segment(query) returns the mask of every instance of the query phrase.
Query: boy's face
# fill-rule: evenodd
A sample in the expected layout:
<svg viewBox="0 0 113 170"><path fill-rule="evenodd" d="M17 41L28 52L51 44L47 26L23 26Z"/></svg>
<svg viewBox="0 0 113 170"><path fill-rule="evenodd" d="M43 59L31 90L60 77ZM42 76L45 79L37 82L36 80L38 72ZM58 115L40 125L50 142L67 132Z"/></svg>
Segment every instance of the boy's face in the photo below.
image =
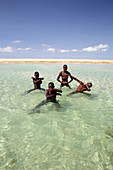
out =
<svg viewBox="0 0 113 170"><path fill-rule="evenodd" d="M35 77L39 77L39 74L37 73L34 74Z"/></svg>
<svg viewBox="0 0 113 170"><path fill-rule="evenodd" d="M90 87L92 87L92 83L88 83L86 84Z"/></svg>
<svg viewBox="0 0 113 170"><path fill-rule="evenodd" d="M67 71L67 66L63 66L64 71Z"/></svg>
<svg viewBox="0 0 113 170"><path fill-rule="evenodd" d="M54 88L53 84L50 84L48 85L49 89L53 89Z"/></svg>

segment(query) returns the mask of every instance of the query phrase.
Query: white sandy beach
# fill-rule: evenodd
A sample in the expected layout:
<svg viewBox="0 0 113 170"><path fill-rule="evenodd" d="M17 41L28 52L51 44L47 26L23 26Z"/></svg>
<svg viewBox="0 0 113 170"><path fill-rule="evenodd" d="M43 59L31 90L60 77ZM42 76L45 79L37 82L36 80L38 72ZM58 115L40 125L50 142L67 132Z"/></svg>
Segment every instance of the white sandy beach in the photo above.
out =
<svg viewBox="0 0 113 170"><path fill-rule="evenodd" d="M103 60L89 59L0 59L0 63L2 64L7 63L85 63L100 64L113 64L113 60Z"/></svg>

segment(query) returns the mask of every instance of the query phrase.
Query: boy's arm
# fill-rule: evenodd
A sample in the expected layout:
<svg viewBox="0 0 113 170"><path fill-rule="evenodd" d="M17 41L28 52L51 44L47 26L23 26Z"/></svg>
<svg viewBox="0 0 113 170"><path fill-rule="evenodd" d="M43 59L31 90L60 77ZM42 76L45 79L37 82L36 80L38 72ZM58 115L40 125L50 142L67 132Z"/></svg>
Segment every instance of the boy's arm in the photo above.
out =
<svg viewBox="0 0 113 170"><path fill-rule="evenodd" d="M56 95L54 94L48 94L48 89L46 92L46 98L50 98Z"/></svg>
<svg viewBox="0 0 113 170"><path fill-rule="evenodd" d="M44 77L40 78L38 79L40 80L44 80Z"/></svg>
<svg viewBox="0 0 113 170"><path fill-rule="evenodd" d="M87 90L87 91L91 91L91 90L87 84L85 85Z"/></svg>
<svg viewBox="0 0 113 170"><path fill-rule="evenodd" d="M33 78L33 83L36 83L40 81L41 80L34 80Z"/></svg>
<svg viewBox="0 0 113 170"><path fill-rule="evenodd" d="M33 79L33 83L36 83L40 81L44 80L44 78L39 78L39 80L34 80L36 79L32 78Z"/></svg>
<svg viewBox="0 0 113 170"><path fill-rule="evenodd" d="M86 91L91 91L91 90L88 85L84 82L83 85L84 85L83 90L85 91L88 90Z"/></svg>
<svg viewBox="0 0 113 170"><path fill-rule="evenodd" d="M69 83L73 81L73 79L70 73L69 75L71 80L67 83Z"/></svg>
<svg viewBox="0 0 113 170"><path fill-rule="evenodd" d="M71 76L71 78L75 80L81 84L82 86L83 84L83 82L76 78L77 77Z"/></svg>
<svg viewBox="0 0 113 170"><path fill-rule="evenodd" d="M58 89L54 89L55 92L59 92L62 93L62 90Z"/></svg>
<svg viewBox="0 0 113 170"><path fill-rule="evenodd" d="M62 90L58 89L54 89L54 90L56 93L56 95L60 95L61 96L60 92L61 94L62 92ZM57 93L58 92L60 93Z"/></svg>
<svg viewBox="0 0 113 170"><path fill-rule="evenodd" d="M58 95L63 96L59 93L56 93L56 95Z"/></svg>
<svg viewBox="0 0 113 170"><path fill-rule="evenodd" d="M60 72L57 78L57 82L58 80L61 84L62 82L60 80L61 72Z"/></svg>
<svg viewBox="0 0 113 170"><path fill-rule="evenodd" d="M33 78L32 76L31 79L35 80L34 76Z"/></svg>
<svg viewBox="0 0 113 170"><path fill-rule="evenodd" d="M37 79L36 81L34 77L31 77L31 79L32 79L34 84L37 83Z"/></svg>

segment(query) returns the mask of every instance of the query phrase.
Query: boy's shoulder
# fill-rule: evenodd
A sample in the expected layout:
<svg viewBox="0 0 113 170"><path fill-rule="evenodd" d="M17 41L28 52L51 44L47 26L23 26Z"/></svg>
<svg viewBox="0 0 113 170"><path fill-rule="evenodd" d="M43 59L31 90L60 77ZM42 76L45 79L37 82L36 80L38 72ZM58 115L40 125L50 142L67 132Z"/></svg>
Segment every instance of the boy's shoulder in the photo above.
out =
<svg viewBox="0 0 113 170"><path fill-rule="evenodd" d="M70 74L70 72L68 71L65 72L68 74Z"/></svg>
<svg viewBox="0 0 113 170"><path fill-rule="evenodd" d="M60 71L59 75L60 75L65 71Z"/></svg>

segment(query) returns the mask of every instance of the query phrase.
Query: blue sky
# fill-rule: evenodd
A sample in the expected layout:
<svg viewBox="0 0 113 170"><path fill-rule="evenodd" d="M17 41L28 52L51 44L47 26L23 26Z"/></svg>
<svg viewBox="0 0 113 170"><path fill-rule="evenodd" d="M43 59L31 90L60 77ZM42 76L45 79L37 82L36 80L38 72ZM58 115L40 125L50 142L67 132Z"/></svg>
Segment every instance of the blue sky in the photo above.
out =
<svg viewBox="0 0 113 170"><path fill-rule="evenodd" d="M102 59L113 60L113 0L0 0L0 58L34 58L41 59L39 58L62 59Z"/></svg>

